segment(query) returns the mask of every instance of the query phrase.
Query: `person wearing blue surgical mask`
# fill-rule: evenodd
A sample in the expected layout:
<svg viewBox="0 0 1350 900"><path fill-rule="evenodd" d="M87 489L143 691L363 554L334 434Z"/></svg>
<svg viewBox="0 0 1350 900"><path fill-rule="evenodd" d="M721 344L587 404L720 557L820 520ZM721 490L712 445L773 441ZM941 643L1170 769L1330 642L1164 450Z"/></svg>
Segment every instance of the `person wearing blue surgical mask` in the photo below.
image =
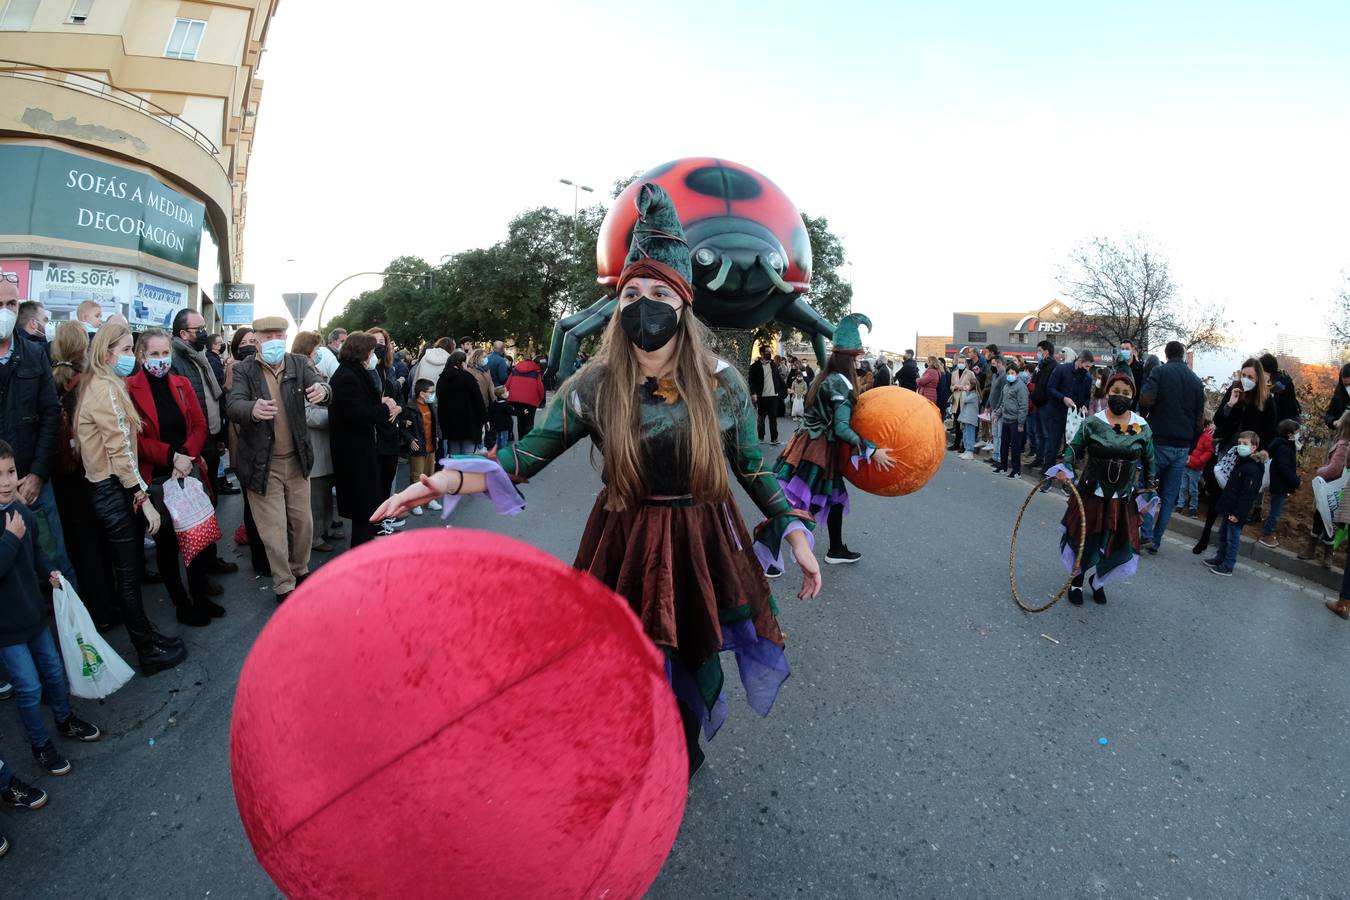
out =
<svg viewBox="0 0 1350 900"><path fill-rule="evenodd" d="M249 507L268 557L277 602L283 602L308 575L314 525L309 500L309 474L315 458L307 429L306 405L327 406L330 394L328 385L307 357L286 352L287 321L280 317L262 317L252 324L260 348L255 357L238 362L233 367L226 408L229 419L240 427L233 467L247 493Z"/></svg>
<svg viewBox="0 0 1350 900"><path fill-rule="evenodd" d="M1117 353L1117 361L1112 371L1105 376L1108 381L1110 376L1117 373L1128 375L1135 385L1134 402L1132 409L1137 409L1139 392L1144 382L1144 368L1132 340L1125 338L1120 341Z"/></svg>

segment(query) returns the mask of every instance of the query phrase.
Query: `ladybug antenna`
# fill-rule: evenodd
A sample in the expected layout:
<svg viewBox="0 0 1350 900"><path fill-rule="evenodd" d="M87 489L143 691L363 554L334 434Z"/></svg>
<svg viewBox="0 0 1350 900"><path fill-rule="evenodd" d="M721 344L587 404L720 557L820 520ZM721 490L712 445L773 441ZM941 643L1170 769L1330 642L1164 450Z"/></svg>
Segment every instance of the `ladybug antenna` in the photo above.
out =
<svg viewBox="0 0 1350 900"><path fill-rule="evenodd" d="M793 289L791 285L785 281L777 271L763 256L757 257L758 262L778 289L785 293L793 293Z"/></svg>

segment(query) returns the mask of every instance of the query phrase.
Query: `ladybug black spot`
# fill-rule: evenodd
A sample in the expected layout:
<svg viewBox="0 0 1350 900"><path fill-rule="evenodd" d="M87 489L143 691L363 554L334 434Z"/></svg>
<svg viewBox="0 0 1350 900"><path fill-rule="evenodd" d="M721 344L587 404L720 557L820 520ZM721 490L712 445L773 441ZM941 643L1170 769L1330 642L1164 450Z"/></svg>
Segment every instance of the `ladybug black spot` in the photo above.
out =
<svg viewBox="0 0 1350 900"><path fill-rule="evenodd" d="M669 172L679 164L681 160L674 160L658 166L644 173L638 180L644 182L653 180Z"/></svg>
<svg viewBox="0 0 1350 900"><path fill-rule="evenodd" d="M753 199L762 193L763 188L754 176L745 172L720 166L705 166L694 170L685 176L684 182L687 187L697 193L730 201Z"/></svg>

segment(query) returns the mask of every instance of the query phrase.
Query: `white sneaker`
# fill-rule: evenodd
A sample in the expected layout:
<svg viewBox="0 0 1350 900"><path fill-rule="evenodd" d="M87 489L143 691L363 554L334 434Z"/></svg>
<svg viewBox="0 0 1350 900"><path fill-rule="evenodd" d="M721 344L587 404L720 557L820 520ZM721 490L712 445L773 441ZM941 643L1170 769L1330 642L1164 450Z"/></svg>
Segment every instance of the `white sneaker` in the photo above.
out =
<svg viewBox="0 0 1350 900"><path fill-rule="evenodd" d="M406 519L390 517L383 520L381 526L392 529L401 528L407 524Z"/></svg>
<svg viewBox="0 0 1350 900"><path fill-rule="evenodd" d="M389 526L387 523L382 523L379 529L375 531L375 537L387 536L395 534L395 529Z"/></svg>
<svg viewBox="0 0 1350 900"><path fill-rule="evenodd" d="M437 512L442 511L443 507L440 501L432 499L434 500L429 501L427 505L430 510Z"/></svg>
<svg viewBox="0 0 1350 900"><path fill-rule="evenodd" d="M421 506L417 506L410 511L413 516L421 516L424 514L423 510Z"/></svg>
<svg viewBox="0 0 1350 900"><path fill-rule="evenodd" d="M960 458L964 460L972 460L975 458L973 453L971 451L967 451L961 454Z"/></svg>

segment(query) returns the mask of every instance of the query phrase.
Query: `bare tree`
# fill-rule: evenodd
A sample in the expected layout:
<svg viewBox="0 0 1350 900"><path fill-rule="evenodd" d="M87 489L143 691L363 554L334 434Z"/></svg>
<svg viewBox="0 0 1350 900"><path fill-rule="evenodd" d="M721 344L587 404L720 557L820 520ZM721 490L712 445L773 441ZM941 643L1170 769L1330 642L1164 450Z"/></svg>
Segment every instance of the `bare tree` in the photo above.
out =
<svg viewBox="0 0 1350 900"><path fill-rule="evenodd" d="M1177 286L1171 279L1168 260L1142 235L1130 235L1119 241L1097 237L1075 248L1059 278L1064 294L1073 301L1072 330L1099 333L1115 344L1129 339L1141 353L1172 338L1196 350L1226 345L1226 321L1216 307L1182 303Z"/></svg>
<svg viewBox="0 0 1350 900"><path fill-rule="evenodd" d="M1342 342L1350 343L1350 272L1345 272L1343 276L1345 282L1334 301L1329 324L1332 334Z"/></svg>

